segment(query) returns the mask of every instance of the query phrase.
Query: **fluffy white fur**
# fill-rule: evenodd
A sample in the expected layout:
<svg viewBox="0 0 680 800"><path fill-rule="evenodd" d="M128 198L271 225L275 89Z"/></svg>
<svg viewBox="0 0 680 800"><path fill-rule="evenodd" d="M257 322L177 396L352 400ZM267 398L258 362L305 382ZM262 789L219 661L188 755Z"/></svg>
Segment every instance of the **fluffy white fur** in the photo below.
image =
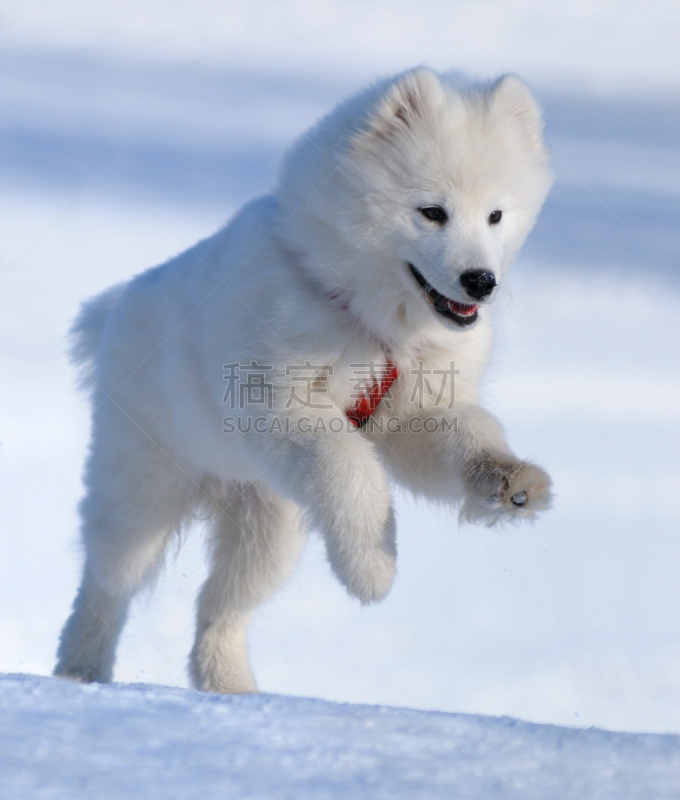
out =
<svg viewBox="0 0 680 800"><path fill-rule="evenodd" d="M86 303L74 327L76 360L86 372L92 395L93 431L81 512L86 559L82 584L61 637L55 674L85 681L109 681L112 676L116 645L131 598L158 573L168 542L197 511L209 511L212 570L200 594L190 672L195 687L222 692L248 692L256 689L248 661L246 631L251 612L274 592L294 564L307 526L318 528L324 538L331 567L343 586L363 603L379 601L389 592L395 573L395 525L388 476L421 495L459 507L464 518L488 523L531 515L550 504L550 480L540 467L517 459L506 444L500 424L478 404L477 388L490 347L489 305L482 299L476 323L462 328L438 314L408 268L411 262L442 295L459 302L471 302L458 278L472 268L494 273L497 283L533 225L551 183L540 114L526 86L513 75L482 85L420 69L386 80L341 105L296 143L286 158L275 193L247 204L225 228L181 255ZM434 431L318 430L320 424L342 419L353 400L352 364L384 363L389 355L400 369L390 403L380 403L374 421L456 418L456 427ZM255 405L231 412L239 417L266 417L272 432L224 433L225 363L272 365L267 377L274 386L274 406ZM317 385L327 409L288 404L294 380L285 368L306 363L319 368ZM437 374L430 374L431 394L414 393L418 369L449 371L452 361L456 368L455 402ZM418 209L435 204L448 210L446 225L427 220ZM313 433L298 432L294 424L311 417ZM500 208L502 222L490 226L489 214ZM273 421L290 424L283 434Z"/></svg>

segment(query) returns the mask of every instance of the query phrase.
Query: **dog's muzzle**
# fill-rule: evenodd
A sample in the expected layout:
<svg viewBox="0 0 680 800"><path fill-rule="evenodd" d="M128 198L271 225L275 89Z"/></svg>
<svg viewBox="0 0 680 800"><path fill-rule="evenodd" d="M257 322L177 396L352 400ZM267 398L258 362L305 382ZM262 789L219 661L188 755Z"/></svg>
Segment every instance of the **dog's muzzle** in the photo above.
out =
<svg viewBox="0 0 680 800"><path fill-rule="evenodd" d="M416 281L423 290L428 298L435 311L440 315L460 326L466 326L475 322L478 318L477 305L473 304L460 303L449 298L437 291L417 269L413 264L409 263L409 268Z"/></svg>

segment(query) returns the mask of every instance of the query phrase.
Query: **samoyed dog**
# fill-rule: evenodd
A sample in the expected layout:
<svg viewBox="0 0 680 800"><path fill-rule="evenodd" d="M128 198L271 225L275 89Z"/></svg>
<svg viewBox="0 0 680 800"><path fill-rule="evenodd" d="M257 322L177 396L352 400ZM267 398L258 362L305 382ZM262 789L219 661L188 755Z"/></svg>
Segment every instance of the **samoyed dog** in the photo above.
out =
<svg viewBox="0 0 680 800"><path fill-rule="evenodd" d="M74 353L91 391L93 428L81 512L85 558L82 583L61 636L55 674L83 681L111 681L117 643L131 599L157 575L170 540L197 515L209 520L211 570L198 598L196 639L190 657L190 675L196 688L220 692L255 692L247 651L247 626L253 610L274 593L294 565L308 527L321 532L333 572L350 594L365 604L385 598L395 578L395 524L389 478L417 494L458 507L463 519L487 524L532 517L550 504L550 478L541 468L512 454L498 421L478 403L478 387L491 345L490 311L506 269L532 227L552 182L539 109L526 86L512 74L481 84L419 68L378 84L339 106L296 143L285 158L275 191L246 205L226 227L179 256L85 303L74 327Z"/></svg>

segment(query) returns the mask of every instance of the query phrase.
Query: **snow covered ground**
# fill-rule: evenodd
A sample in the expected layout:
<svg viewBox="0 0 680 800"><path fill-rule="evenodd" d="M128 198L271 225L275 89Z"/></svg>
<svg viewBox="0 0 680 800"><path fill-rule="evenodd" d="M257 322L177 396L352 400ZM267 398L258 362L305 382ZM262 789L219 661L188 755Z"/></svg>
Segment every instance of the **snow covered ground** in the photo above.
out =
<svg viewBox="0 0 680 800"><path fill-rule="evenodd" d="M93 798L149 800L204 800L211 797L296 800L356 797L369 800L473 798L477 800L612 800L672 800L680 797L680 743L677 736L613 733L597 729L575 730L498 718L360 705L342 705L319 700L267 695L225 697L151 685L83 686L35 676L13 675L0 677L0 794L9 800L89 800Z"/></svg>
<svg viewBox="0 0 680 800"><path fill-rule="evenodd" d="M76 507L89 421L64 355L66 330L80 300L169 256L215 230L241 203L272 186L277 161L292 139L339 99L379 74L421 62L488 74L511 68L531 79L543 103L559 180L498 306L499 348L488 382L487 403L506 424L514 448L550 467L559 501L535 526L501 532L457 526L454 515L398 497L400 573L395 589L382 606L361 609L334 583L314 538L291 582L257 617L251 642L257 679L265 692L523 718L538 722L665 733L680 730L680 524L680 374L677 369L680 328L680 15L674 3L576 2L564 7L535 2L427 3L401 2L300 4L289 0L242 5L217 3L47 2L36 0L1 8L0 133L0 369L0 670L47 674L79 578ZM116 680L184 686L194 599L204 571L199 524L149 597L138 602L122 641ZM202 700L209 708L286 701L254 698L230 701ZM74 697L106 698L106 690L71 690Z"/></svg>

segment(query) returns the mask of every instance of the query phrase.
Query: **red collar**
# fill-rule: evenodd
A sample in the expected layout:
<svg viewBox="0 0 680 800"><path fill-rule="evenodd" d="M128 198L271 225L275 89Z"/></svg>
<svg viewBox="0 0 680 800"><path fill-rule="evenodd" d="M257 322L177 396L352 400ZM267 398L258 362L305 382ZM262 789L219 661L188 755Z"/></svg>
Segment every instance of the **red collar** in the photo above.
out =
<svg viewBox="0 0 680 800"><path fill-rule="evenodd" d="M367 421L397 378L399 373L395 363L388 359L385 364L375 368L373 382L345 413L355 428L361 428Z"/></svg>
<svg viewBox="0 0 680 800"><path fill-rule="evenodd" d="M347 417L355 428L362 428L397 378L399 373L395 363L387 356L385 365L375 367L372 375L373 381L345 412ZM336 291L328 295L329 299L351 315L349 303L342 291Z"/></svg>

